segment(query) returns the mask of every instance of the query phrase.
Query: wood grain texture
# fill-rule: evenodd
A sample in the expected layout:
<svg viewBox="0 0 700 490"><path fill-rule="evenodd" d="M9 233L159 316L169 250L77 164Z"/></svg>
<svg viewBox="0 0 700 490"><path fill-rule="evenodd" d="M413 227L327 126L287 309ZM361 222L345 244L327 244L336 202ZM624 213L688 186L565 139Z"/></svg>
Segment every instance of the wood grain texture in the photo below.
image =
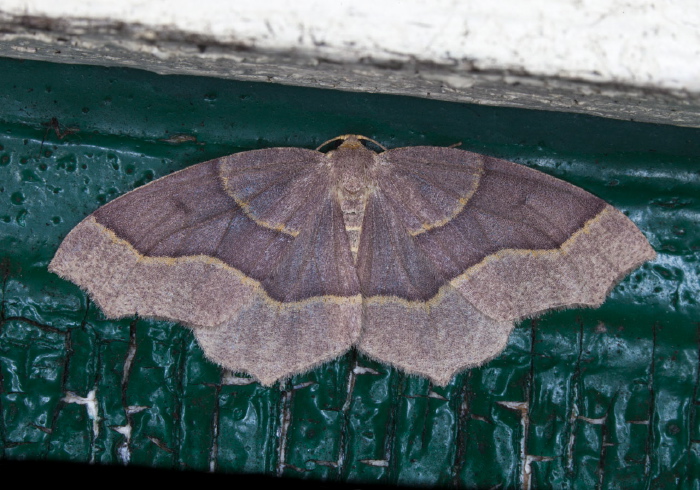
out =
<svg viewBox="0 0 700 490"><path fill-rule="evenodd" d="M515 321L552 309L601 305L609 291L624 275L656 255L642 234L627 217L586 191L544 174L513 163L457 149L428 147L399 148L376 154L361 144L362 137L346 135L338 148L327 153L295 148L278 148L240 153L196 165L137 189L95 211L66 237L49 269L85 288L109 317L138 315L175 320L193 328L207 357L229 369L247 372L266 385L336 357L354 345L372 357L445 385L457 371L486 362L503 350Z"/></svg>

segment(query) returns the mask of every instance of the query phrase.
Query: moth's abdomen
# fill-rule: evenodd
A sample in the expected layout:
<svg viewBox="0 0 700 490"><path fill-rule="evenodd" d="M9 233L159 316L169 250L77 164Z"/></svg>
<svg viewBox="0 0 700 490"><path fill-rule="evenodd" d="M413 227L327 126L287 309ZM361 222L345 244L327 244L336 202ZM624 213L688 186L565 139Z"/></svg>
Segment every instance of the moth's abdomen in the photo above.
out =
<svg viewBox="0 0 700 490"><path fill-rule="evenodd" d="M357 255L364 217L369 195L369 190L367 187L358 193L351 193L341 187L336 190L336 199L338 200L343 216L344 225L350 244L350 249L352 253L354 262L357 263Z"/></svg>

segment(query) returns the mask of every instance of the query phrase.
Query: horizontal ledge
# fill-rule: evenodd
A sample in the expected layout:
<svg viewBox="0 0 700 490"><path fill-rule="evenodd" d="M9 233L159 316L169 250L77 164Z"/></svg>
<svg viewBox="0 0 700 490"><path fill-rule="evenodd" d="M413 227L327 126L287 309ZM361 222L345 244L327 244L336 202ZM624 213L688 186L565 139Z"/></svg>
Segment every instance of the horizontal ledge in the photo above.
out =
<svg viewBox="0 0 700 490"><path fill-rule="evenodd" d="M153 4L156 12L105 11L103 6L93 11L75 8L71 16L47 7L48 2L24 2L12 0L0 12L0 56L66 63L132 67L164 74L184 74L350 91L402 95L465 103L571 112L633 121L700 127L700 88L692 86L693 73L666 80L658 66L655 72L641 62L617 69L601 54L587 65L572 63L573 54L558 48L559 57L545 67L537 56L549 56L553 43L570 43L569 50L586 49L575 44L600 42L593 33L589 39L556 39L546 42L547 26L541 24L543 53L523 48L518 60L495 56L476 41L488 33L470 32L474 47L462 40L442 40L441 21L449 22L452 11L404 27L416 31L416 35L434 42L418 44L402 39L406 49L396 48L397 25L387 24L385 35L357 22L373 23L372 15L383 16L376 8L366 13L340 6L340 12L324 12L323 18L282 11L291 26L283 30L278 24L280 12L273 6L228 17L226 27L215 23L217 11L178 9L179 2ZM416 2L408 1L409 11L398 20L407 23L406 16L421 14ZM674 55L677 61L693 55L679 46ZM347 16L346 22L329 22L341 15ZM510 37L505 43L528 42ZM439 53L429 45L441 45ZM454 4L449 0L438 0L444 4ZM652 57L663 53L646 53ZM312 2L300 2L308 7Z"/></svg>

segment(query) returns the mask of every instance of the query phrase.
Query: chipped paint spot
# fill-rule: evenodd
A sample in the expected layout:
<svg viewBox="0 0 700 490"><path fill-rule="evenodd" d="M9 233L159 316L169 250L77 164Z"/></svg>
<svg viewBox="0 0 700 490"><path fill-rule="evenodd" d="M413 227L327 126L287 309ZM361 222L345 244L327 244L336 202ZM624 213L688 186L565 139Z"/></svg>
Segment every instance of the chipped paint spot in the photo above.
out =
<svg viewBox="0 0 700 490"><path fill-rule="evenodd" d="M99 426L100 418L98 412L98 405L96 397L96 389L92 389L87 395L87 397L81 397L74 393L69 391L61 400L67 403L74 403L86 406L87 410L88 416L92 421L92 426L93 434L95 438L99 435Z"/></svg>

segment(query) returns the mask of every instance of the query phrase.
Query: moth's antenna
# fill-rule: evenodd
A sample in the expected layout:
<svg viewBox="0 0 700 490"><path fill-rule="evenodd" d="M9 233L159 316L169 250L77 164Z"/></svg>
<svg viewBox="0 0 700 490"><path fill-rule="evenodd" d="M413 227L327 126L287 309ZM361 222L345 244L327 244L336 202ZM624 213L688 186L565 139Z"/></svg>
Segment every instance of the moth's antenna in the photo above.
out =
<svg viewBox="0 0 700 490"><path fill-rule="evenodd" d="M387 151L387 148L380 144L376 141L370 138L361 135L347 134L346 135L342 135L331 139L323 143L318 147L317 146L316 151L320 151L323 147L331 143L339 140L344 141L354 138L355 139L368 141L376 145L384 151Z"/></svg>

